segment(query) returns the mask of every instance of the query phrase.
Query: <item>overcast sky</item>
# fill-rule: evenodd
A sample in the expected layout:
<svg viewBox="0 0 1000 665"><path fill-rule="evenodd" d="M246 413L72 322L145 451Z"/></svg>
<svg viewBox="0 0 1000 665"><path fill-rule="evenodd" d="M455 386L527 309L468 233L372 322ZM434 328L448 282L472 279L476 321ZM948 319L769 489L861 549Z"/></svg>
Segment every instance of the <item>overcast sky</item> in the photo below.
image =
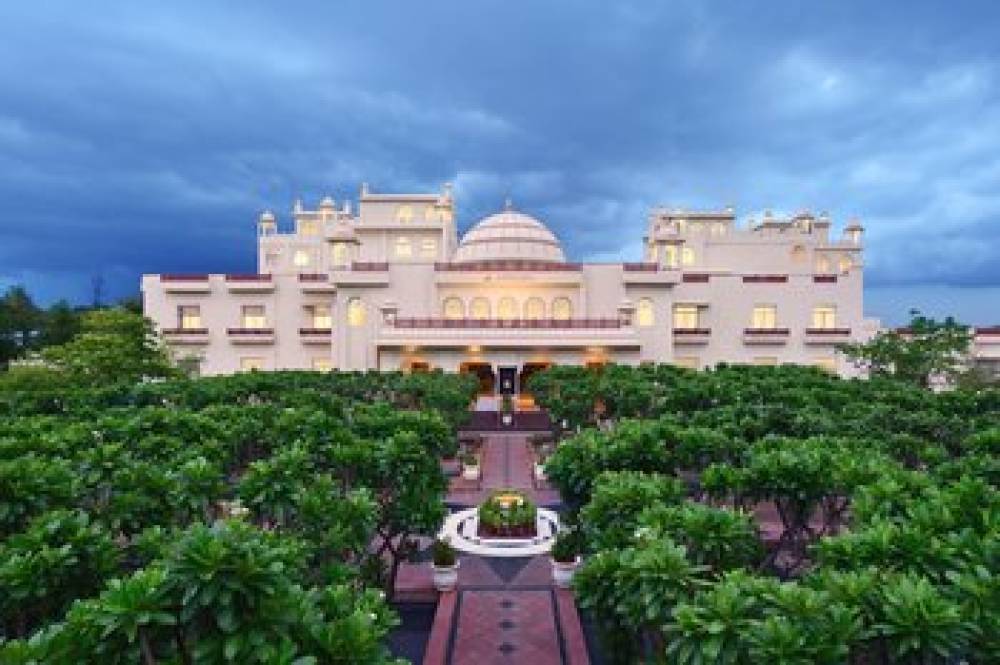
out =
<svg viewBox="0 0 1000 665"><path fill-rule="evenodd" d="M773 211L830 211L837 232L853 216L867 227L866 311L891 323L903 321L910 306L976 323L1000 323L1000 5L994 2L635 1L355 2L49 2L34 0L0 5L0 284L25 283L44 303L59 297L89 301L93 274L102 274L109 298L136 293L141 272L253 271L256 214L273 207L285 223L295 197L312 206L324 195L356 198L362 180L378 191L437 191L444 181L454 181L462 230L512 196L517 207L548 222L574 260L636 260L649 206L735 207L741 217Z"/></svg>

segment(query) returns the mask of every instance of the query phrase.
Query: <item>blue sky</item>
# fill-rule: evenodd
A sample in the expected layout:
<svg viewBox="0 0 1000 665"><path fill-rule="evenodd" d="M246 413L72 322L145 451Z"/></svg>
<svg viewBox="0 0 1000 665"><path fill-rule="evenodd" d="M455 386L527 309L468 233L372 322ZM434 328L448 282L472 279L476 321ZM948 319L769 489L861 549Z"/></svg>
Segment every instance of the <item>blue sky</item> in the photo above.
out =
<svg viewBox="0 0 1000 665"><path fill-rule="evenodd" d="M895 324L911 306L977 323L1000 323L1000 7L993 2L716 2L705 0L663 2L235 2L34 2L3 2L0 18L0 284L24 283L42 299L90 299L92 275L102 274L109 297L135 293L141 272L253 270L254 218L261 208L274 208L285 220L295 197L314 205L324 194L355 198L361 180L381 191L437 190L443 181L455 182L462 228L501 205L505 195L552 226L576 260L637 259L647 209L654 204L716 208L731 203L743 217L764 211L829 210L837 225L856 215L867 228L867 312Z"/></svg>

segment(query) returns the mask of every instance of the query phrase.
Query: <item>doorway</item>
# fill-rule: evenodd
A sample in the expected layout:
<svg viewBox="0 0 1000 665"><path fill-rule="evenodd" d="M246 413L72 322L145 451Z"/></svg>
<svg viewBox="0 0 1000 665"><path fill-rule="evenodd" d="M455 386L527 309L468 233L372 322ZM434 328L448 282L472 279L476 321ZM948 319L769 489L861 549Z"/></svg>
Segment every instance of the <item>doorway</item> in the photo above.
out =
<svg viewBox="0 0 1000 665"><path fill-rule="evenodd" d="M517 390L517 378L518 368L511 366L503 366L498 368L499 394L503 396L512 396L516 394Z"/></svg>

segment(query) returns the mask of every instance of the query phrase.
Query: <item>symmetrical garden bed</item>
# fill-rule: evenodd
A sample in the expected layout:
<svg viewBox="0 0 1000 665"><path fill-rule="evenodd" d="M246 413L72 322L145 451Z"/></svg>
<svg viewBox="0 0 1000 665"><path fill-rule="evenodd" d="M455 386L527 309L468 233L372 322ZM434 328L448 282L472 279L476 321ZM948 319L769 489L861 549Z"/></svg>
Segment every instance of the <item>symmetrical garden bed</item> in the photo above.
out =
<svg viewBox="0 0 1000 665"><path fill-rule="evenodd" d="M537 532L537 509L533 502L522 492L515 490L498 490L478 507L478 535L483 538L533 538Z"/></svg>

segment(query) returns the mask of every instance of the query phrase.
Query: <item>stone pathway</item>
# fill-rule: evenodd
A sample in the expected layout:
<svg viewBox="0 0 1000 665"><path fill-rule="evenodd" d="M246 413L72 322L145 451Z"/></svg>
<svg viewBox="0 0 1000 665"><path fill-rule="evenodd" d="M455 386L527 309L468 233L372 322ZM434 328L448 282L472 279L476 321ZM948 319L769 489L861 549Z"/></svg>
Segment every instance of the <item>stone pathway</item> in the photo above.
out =
<svg viewBox="0 0 1000 665"><path fill-rule="evenodd" d="M549 557L487 558L464 554L461 559L457 590L441 594L423 661L425 665L508 665L516 663L536 665L589 665L589 658L580 621L571 592L552 587ZM540 505L557 505L560 498L555 490L534 488L531 453L524 433L489 433L484 442L482 488L468 488L454 482L447 501L453 505L475 506L494 489L513 488L525 491Z"/></svg>

